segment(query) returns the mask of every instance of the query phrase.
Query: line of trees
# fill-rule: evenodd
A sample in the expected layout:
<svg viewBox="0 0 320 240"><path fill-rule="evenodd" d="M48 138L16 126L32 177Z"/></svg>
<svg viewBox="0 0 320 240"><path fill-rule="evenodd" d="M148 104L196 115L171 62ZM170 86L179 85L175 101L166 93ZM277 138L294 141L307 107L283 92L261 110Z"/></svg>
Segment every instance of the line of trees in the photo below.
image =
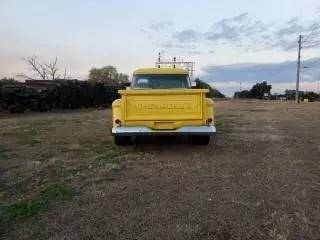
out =
<svg viewBox="0 0 320 240"><path fill-rule="evenodd" d="M272 85L268 85L266 81L261 82L263 83L257 83L249 90L244 90L239 92L235 92L234 94L234 98L247 98L262 99L266 96L270 96L272 87Z"/></svg>
<svg viewBox="0 0 320 240"><path fill-rule="evenodd" d="M316 93L312 91L299 91L299 95L301 99L308 99L310 101L320 101L320 94ZM284 97L285 97L289 100L295 100L295 96L296 90L288 90L288 88L285 92Z"/></svg>
<svg viewBox="0 0 320 240"><path fill-rule="evenodd" d="M25 110L38 111L49 111L57 109L73 109L93 107L109 107L114 100L120 97L118 93L118 89L124 89L125 85L120 84L113 86L107 86L102 83L89 83L88 81L70 80L59 79L51 80L27 80L23 83L10 79L10 82L6 79L0 81L0 110L14 112L24 112Z"/></svg>
<svg viewBox="0 0 320 240"><path fill-rule="evenodd" d="M272 88L272 85L268 85L265 81L261 83L257 83L249 90L244 90L239 92L235 92L234 94L234 98L250 98L259 99L270 98L268 99L274 100L282 98L289 100L295 100L295 96L296 90L286 90L284 94L273 94L273 96L270 92ZM307 99L310 101L320 101L320 94L316 93L312 91L299 91L299 95L301 99Z"/></svg>
<svg viewBox="0 0 320 240"><path fill-rule="evenodd" d="M66 68L63 73L58 66L58 59L56 58L51 61L44 61L35 56L23 58L30 70L30 74L18 74L17 77L27 79L23 82L10 78L6 78L0 79L0 110L8 110L11 112L23 112L28 109L35 111L49 111L55 109L73 109L87 107L105 107L110 105L115 99L119 98L118 89L124 89L129 83L128 75L123 73L119 73L115 67L110 65L99 68L92 68L89 72L89 78L85 81L81 81L74 79L70 79L67 75Z"/></svg>

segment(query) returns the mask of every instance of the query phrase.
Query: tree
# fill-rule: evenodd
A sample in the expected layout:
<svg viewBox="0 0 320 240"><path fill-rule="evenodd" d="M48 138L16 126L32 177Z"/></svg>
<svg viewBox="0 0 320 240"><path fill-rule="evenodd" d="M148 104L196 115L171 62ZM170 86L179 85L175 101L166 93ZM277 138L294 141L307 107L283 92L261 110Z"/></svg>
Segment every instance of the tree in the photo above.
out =
<svg viewBox="0 0 320 240"><path fill-rule="evenodd" d="M106 85L110 85L111 86L121 84L128 82L128 75L123 73L118 73L116 68L113 66L110 65L99 68L92 68L89 72L89 82L92 83L102 83Z"/></svg>
<svg viewBox="0 0 320 240"><path fill-rule="evenodd" d="M57 68L57 60L58 62L57 56L54 60L48 63L44 63L44 64L46 68L47 73L52 80L56 80L55 79L60 77L60 74L58 74L59 68Z"/></svg>
<svg viewBox="0 0 320 240"><path fill-rule="evenodd" d="M268 85L266 81L261 82L263 83L257 83L252 87L250 91L246 90L239 92L235 92L234 97L237 98L248 98L263 99L265 95L266 94L270 95L270 92L272 88L272 85Z"/></svg>
<svg viewBox="0 0 320 240"><path fill-rule="evenodd" d="M119 73L117 78L119 83L122 84L128 83L129 81L129 76L127 74Z"/></svg>
<svg viewBox="0 0 320 240"><path fill-rule="evenodd" d="M196 88L201 89L209 89L209 93L207 95L208 97L213 98L224 98L225 96L218 90L214 88L213 88L208 84L198 78L196 78L195 81L197 85Z"/></svg>
<svg viewBox="0 0 320 240"><path fill-rule="evenodd" d="M248 97L251 98L263 99L264 95L266 94L270 95L270 93L272 86L267 84L266 80L261 83L256 83L249 92L249 93Z"/></svg>
<svg viewBox="0 0 320 240"><path fill-rule="evenodd" d="M249 93L251 93L247 90L244 90L240 92L235 92L234 94L234 98L249 98Z"/></svg>
<svg viewBox="0 0 320 240"><path fill-rule="evenodd" d="M47 62L43 62L39 60L37 56L33 55L35 56L29 56L23 59L27 64L30 68L32 72L32 76L23 73L16 76L29 79L39 79L39 78L43 80L54 80L60 78L61 74L58 72L60 71L58 67L57 68L58 59L57 57L52 60L53 61ZM66 76L66 68L65 71L64 76Z"/></svg>
<svg viewBox="0 0 320 240"><path fill-rule="evenodd" d="M114 85L116 81L117 75L118 75L117 70L115 67L108 65L110 66L105 66L101 68L92 68L89 72L89 82L94 83L103 83L107 85Z"/></svg>
<svg viewBox="0 0 320 240"><path fill-rule="evenodd" d="M302 98L305 99L305 98L312 102L315 101L319 101L320 99L320 94L318 94L312 91L307 91L302 94Z"/></svg>

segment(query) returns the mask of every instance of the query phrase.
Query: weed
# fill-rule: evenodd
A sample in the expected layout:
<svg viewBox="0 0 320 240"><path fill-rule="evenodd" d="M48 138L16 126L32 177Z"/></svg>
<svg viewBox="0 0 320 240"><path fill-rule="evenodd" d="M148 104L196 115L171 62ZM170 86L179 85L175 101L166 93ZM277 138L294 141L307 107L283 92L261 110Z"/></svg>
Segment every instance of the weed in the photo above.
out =
<svg viewBox="0 0 320 240"><path fill-rule="evenodd" d="M47 201L54 198L58 198L64 200L71 199L76 193L76 191L70 187L62 185L54 185L50 186L40 192L40 198L44 199L42 200L47 200Z"/></svg>
<svg viewBox="0 0 320 240"><path fill-rule="evenodd" d="M215 127L216 127L218 131L224 131L226 129L227 125L226 121L224 120L216 120L215 123Z"/></svg>
<svg viewBox="0 0 320 240"><path fill-rule="evenodd" d="M20 181L18 182L17 183L13 185L14 192L17 194L19 194L19 195L24 193L27 192L27 188L28 184L27 185L25 181Z"/></svg>
<svg viewBox="0 0 320 240"><path fill-rule="evenodd" d="M67 200L72 198L76 194L75 190L67 186L59 185L53 185L44 189L38 194L33 198L24 200L18 203L15 203L8 206L2 206L0 209L0 227L3 227L13 222L17 221L36 215L42 211L50 201L55 200Z"/></svg>
<svg viewBox="0 0 320 240"><path fill-rule="evenodd" d="M244 109L239 111L252 112L265 112L269 110L266 109Z"/></svg>
<svg viewBox="0 0 320 240"><path fill-rule="evenodd" d="M115 159L120 155L119 148L116 146L112 144L109 143L111 142L103 142L99 147L95 149L95 152L99 154L98 155L95 159L99 161L101 161L109 163L115 163ZM116 163L118 162L116 159Z"/></svg>
<svg viewBox="0 0 320 240"><path fill-rule="evenodd" d="M3 160L8 159L11 155L11 151L0 145L0 161Z"/></svg>
<svg viewBox="0 0 320 240"><path fill-rule="evenodd" d="M0 153L4 153L8 151L8 149L1 145L0 146Z"/></svg>
<svg viewBox="0 0 320 240"><path fill-rule="evenodd" d="M42 174L46 175L51 178L56 179L68 176L69 175L69 171L68 170L61 160L57 160L54 165L49 165L42 169L41 172Z"/></svg>
<svg viewBox="0 0 320 240"><path fill-rule="evenodd" d="M53 158L54 156L54 154L53 153L48 151L49 152L41 152L38 156L39 160L42 161L46 161Z"/></svg>
<svg viewBox="0 0 320 240"><path fill-rule="evenodd" d="M25 139L20 139L18 142L19 144L24 145L29 145L33 146L37 144L40 144L42 141L39 139L31 138L33 139L27 138Z"/></svg>
<svg viewBox="0 0 320 240"><path fill-rule="evenodd" d="M232 119L228 118L223 118L225 119L221 120L220 119L215 121L215 125L219 133L220 132L229 132L232 128L233 123L234 123ZM227 117L229 117L228 115Z"/></svg>
<svg viewBox="0 0 320 240"><path fill-rule="evenodd" d="M37 214L40 212L44 205L44 202L40 201L37 199L35 200L31 199L29 200L25 200L21 202L13 204L4 208L3 213L4 211L3 216L0 220L0 226L7 223L14 221L20 220Z"/></svg>

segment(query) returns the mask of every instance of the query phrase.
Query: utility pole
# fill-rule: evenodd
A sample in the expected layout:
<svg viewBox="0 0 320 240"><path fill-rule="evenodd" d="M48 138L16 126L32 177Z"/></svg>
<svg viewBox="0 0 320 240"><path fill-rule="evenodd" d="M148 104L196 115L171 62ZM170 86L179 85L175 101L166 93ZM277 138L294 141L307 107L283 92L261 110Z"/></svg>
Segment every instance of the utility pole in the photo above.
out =
<svg viewBox="0 0 320 240"><path fill-rule="evenodd" d="M161 52L159 52L158 55L158 63L162 62L161 61ZM162 65L158 64L158 68L162 67L160 66Z"/></svg>
<svg viewBox="0 0 320 240"><path fill-rule="evenodd" d="M300 72L301 53L302 43L302 35L299 35L299 40L298 55L297 72L296 84L296 88L295 99L296 103L299 103L300 102L299 97L299 88Z"/></svg>

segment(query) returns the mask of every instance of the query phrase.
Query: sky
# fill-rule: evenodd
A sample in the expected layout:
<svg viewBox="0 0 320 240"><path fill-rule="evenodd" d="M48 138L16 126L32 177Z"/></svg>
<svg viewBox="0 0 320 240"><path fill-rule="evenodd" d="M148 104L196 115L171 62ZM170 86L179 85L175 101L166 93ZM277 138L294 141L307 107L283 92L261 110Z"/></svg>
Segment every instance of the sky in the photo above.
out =
<svg viewBox="0 0 320 240"><path fill-rule="evenodd" d="M302 53L301 90L319 91L320 69L320 0L226 0L222 1L206 0L193 1L189 0L154 1L140 0L90 0L54 0L0 0L0 77L13 77L20 73L30 74L30 70L23 59L29 56L36 56L42 61L49 61L57 57L59 68L67 70L67 74L70 78L87 79L90 68L111 65L116 66L119 72L130 74L137 68L154 66L159 51L165 59L178 58L195 62L196 75L229 96L240 89L248 89L257 82L266 81L272 84L272 92L280 93L287 89L295 89L298 38L299 34L303 35Z"/></svg>

